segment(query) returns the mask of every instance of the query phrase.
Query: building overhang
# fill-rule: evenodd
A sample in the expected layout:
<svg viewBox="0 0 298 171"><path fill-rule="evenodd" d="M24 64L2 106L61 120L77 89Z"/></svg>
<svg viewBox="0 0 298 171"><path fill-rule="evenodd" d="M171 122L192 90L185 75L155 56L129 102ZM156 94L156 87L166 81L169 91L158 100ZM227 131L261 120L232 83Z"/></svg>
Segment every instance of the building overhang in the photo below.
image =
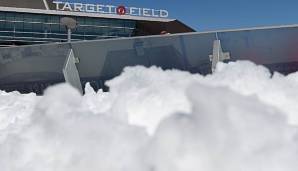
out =
<svg viewBox="0 0 298 171"><path fill-rule="evenodd" d="M131 20L142 21L147 21L166 22L170 22L175 20L176 19L162 18L145 17L135 16L126 15L108 14L88 13L84 12L80 12L64 11L53 10L39 9L22 8L10 7L0 7L0 11L13 12L29 13L40 14L58 15L69 16L76 16L89 17L98 18L117 19Z"/></svg>

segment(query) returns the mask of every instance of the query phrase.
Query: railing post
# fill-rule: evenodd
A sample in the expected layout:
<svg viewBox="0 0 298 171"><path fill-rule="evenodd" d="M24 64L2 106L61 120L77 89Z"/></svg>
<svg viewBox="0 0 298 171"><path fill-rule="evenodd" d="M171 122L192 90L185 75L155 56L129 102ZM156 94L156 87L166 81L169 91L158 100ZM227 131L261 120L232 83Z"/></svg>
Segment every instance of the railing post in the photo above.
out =
<svg viewBox="0 0 298 171"><path fill-rule="evenodd" d="M213 43L213 54L211 55L209 55L210 60L212 63L212 72L214 72L216 68L217 63L221 61L223 61L229 59L230 59L230 53L228 52L223 52L221 45L221 41L219 40L215 40Z"/></svg>
<svg viewBox="0 0 298 171"><path fill-rule="evenodd" d="M71 48L68 56L67 56L63 69L63 74L66 82L68 83L78 90L82 95L83 93L82 85L81 83L79 74L78 70L76 66L76 63L79 63L78 59L75 58L74 54L72 49Z"/></svg>

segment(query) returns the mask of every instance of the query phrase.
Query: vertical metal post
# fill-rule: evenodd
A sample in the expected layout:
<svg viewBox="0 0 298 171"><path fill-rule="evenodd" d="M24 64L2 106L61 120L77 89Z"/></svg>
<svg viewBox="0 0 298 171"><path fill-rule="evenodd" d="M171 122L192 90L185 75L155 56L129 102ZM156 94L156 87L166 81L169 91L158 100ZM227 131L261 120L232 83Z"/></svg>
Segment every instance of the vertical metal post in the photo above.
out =
<svg viewBox="0 0 298 171"><path fill-rule="evenodd" d="M66 82L68 83L78 90L82 95L83 93L82 85L81 83L78 69L77 68L76 63L78 63L76 58L75 57L72 49L70 49L69 53L66 59L63 69L63 74Z"/></svg>
<svg viewBox="0 0 298 171"><path fill-rule="evenodd" d="M72 28L73 29L75 29L77 26L77 21L75 19L67 17L64 17L60 19L60 23L63 27L64 25L67 30L67 42L70 43L71 41Z"/></svg>
<svg viewBox="0 0 298 171"><path fill-rule="evenodd" d="M46 0L43 0L46 10L50 10L49 6Z"/></svg>
<svg viewBox="0 0 298 171"><path fill-rule="evenodd" d="M15 26L16 28L15 23L14 21L13 25L14 23L13 36L13 37L15 41L16 34L16 30Z"/></svg>
<svg viewBox="0 0 298 171"><path fill-rule="evenodd" d="M71 29L69 28L67 28L68 32L67 37L67 42L70 43L71 43Z"/></svg>
<svg viewBox="0 0 298 171"><path fill-rule="evenodd" d="M212 63L212 72L214 72L216 68L216 66L218 62L230 59L230 53L228 52L223 52L221 45L221 41L219 40L215 40L213 44L213 54L211 55L209 55L210 60Z"/></svg>

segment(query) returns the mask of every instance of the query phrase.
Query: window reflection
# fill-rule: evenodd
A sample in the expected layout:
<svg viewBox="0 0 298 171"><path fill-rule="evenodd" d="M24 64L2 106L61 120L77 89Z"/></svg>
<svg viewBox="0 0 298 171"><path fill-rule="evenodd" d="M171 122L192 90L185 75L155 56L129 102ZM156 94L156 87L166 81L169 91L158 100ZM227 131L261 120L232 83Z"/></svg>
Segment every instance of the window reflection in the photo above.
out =
<svg viewBox="0 0 298 171"><path fill-rule="evenodd" d="M61 16L42 14L16 13L12 12L0 12L0 42L4 43L29 44L39 43L58 42L62 42L67 41L67 36L66 31L64 27L60 25L60 19L65 16ZM73 32L73 41L84 40L104 39L116 37L129 37L133 34L136 27L136 22L131 20L109 19L96 18L84 17L72 17L76 19L79 25Z"/></svg>

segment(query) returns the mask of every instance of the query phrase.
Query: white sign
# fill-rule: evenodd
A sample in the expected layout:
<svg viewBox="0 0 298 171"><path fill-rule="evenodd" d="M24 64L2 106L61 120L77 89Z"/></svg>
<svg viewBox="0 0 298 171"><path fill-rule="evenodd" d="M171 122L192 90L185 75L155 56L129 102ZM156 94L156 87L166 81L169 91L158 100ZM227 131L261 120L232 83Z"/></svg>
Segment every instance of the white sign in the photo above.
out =
<svg viewBox="0 0 298 171"><path fill-rule="evenodd" d="M169 12L166 10L159 10L147 8L128 7L122 6L105 5L99 4L91 4L75 3L56 1L52 2L57 5L56 6L56 10L68 11L81 12L93 13L108 14L128 15L133 16L153 17L158 18L166 18L169 16Z"/></svg>

